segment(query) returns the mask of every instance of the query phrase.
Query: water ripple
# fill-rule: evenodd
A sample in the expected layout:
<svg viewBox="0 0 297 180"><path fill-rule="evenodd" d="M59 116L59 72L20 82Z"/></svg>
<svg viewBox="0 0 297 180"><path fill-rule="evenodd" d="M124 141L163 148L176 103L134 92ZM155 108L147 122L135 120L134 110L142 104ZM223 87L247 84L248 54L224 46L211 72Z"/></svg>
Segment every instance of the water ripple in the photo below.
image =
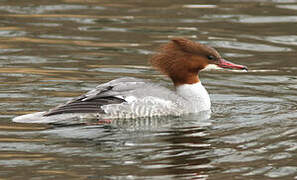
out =
<svg viewBox="0 0 297 180"><path fill-rule="evenodd" d="M246 16L242 16L237 20L233 20L234 22L247 23L293 23L297 22L297 17L295 16L260 16L254 17Z"/></svg>
<svg viewBox="0 0 297 180"><path fill-rule="evenodd" d="M292 51L292 49L290 48L286 48L274 46L262 44L258 44L248 43L241 42L223 41L213 41L212 43L219 47L235 49L250 51L268 52L283 52Z"/></svg>
<svg viewBox="0 0 297 180"><path fill-rule="evenodd" d="M0 103L2 110L0 114L0 151L1 177L8 179L39 179L43 178L70 179L250 179L296 179L297 126L296 122L297 112L296 101L297 97L296 54L296 0L265 0L243 1L226 0L201 3L192 0L186 1L129 1L125 0L117 2L92 0L86 1L78 0L48 1L1 1L0 54ZM211 95L212 103L212 116L189 115L174 117L150 119L125 120L99 125L92 121L79 124L71 122L41 125L12 123L10 119L17 115L46 110L77 96L106 81L127 75L150 79L168 87L173 88L169 80L149 67L147 60L155 51L158 46L177 36L187 37L217 47L222 54L236 63L249 66L250 72L220 71L200 72L201 80Z"/></svg>

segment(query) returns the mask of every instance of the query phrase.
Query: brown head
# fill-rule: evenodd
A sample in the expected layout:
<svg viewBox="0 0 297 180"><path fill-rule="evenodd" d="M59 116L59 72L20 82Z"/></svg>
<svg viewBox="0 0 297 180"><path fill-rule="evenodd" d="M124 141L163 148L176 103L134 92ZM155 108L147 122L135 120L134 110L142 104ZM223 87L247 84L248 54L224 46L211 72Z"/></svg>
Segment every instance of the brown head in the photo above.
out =
<svg viewBox="0 0 297 180"><path fill-rule="evenodd" d="M163 45L157 53L152 57L150 61L153 67L157 68L159 70L170 77L176 86L184 84L191 84L199 82L198 75L199 71L203 69L210 64L216 65L222 68L235 69L247 69L245 66L237 65L227 61L223 59L220 55L216 50L209 46L205 45L183 38L176 38L167 44Z"/></svg>

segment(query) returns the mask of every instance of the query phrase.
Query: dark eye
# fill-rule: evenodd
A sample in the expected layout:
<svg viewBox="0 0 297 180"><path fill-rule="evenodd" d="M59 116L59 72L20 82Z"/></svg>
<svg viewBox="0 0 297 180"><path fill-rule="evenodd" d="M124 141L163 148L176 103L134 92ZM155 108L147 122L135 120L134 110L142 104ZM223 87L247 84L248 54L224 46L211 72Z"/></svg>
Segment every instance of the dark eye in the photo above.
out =
<svg viewBox="0 0 297 180"><path fill-rule="evenodd" d="M215 57L211 55L209 55L206 57L210 60L215 60Z"/></svg>

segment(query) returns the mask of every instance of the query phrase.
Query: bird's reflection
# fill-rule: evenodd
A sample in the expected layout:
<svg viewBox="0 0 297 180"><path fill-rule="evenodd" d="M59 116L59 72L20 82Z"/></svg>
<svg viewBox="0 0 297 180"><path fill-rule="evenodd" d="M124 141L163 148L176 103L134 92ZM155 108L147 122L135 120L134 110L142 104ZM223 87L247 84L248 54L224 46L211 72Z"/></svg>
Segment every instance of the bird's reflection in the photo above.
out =
<svg viewBox="0 0 297 180"><path fill-rule="evenodd" d="M187 177L191 176L196 177L202 177L206 171L212 169L209 158L212 147L208 142L208 130L211 125L209 121L210 112L205 112L198 114L193 114L180 117L145 118L143 119L114 121L109 124L96 124L88 125L84 124L74 125L54 125L49 129L40 132L48 138L63 139L69 143L76 146L88 147L92 154L98 156L98 163L102 163L99 159L102 158L107 158L110 160L104 162L106 166L114 167L113 176L117 176L123 174L127 165L133 164L134 171L128 173L134 176L165 176L174 176ZM82 152L81 156L88 156L89 152L84 154ZM142 171L145 169L149 169L149 171ZM111 163L116 163L116 166Z"/></svg>

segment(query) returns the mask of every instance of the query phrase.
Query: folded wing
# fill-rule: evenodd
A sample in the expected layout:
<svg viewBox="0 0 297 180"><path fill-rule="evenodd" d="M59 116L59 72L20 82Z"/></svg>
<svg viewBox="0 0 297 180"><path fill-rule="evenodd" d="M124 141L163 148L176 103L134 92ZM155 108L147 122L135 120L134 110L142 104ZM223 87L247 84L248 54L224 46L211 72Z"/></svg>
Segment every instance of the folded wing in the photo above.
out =
<svg viewBox="0 0 297 180"><path fill-rule="evenodd" d="M119 78L103 84L101 84L94 89L78 97L71 100L64 104L62 104L46 112L43 116L48 116L67 113L96 113L105 114L104 110L101 108L103 105L114 104L118 104L126 102L125 98L131 94L138 89L142 87L143 84L147 83L146 81L141 79L135 78L125 77L127 78Z"/></svg>

